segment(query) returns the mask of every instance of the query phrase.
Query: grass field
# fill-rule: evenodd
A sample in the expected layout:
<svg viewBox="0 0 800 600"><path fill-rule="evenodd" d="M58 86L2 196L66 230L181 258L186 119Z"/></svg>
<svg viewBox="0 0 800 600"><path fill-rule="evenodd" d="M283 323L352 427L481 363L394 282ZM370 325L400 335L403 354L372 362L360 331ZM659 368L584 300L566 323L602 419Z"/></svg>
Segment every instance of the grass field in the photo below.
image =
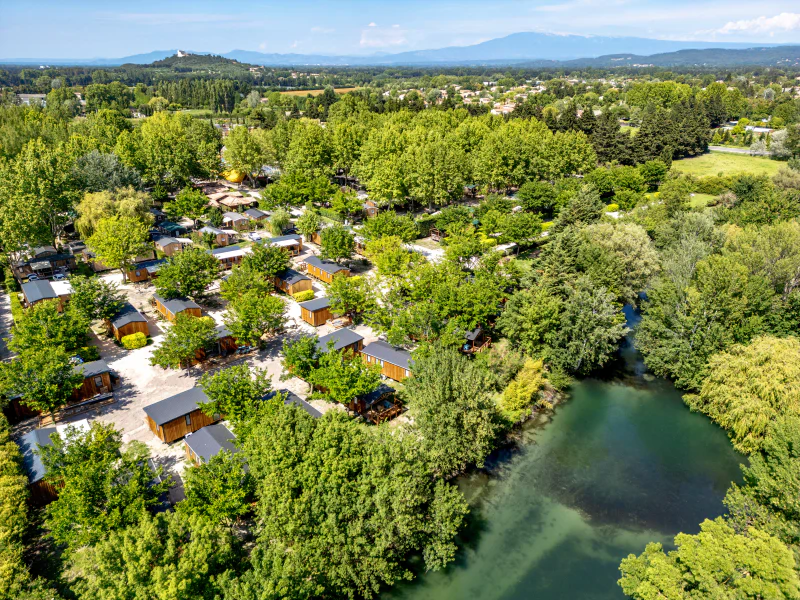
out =
<svg viewBox="0 0 800 600"><path fill-rule="evenodd" d="M284 95L299 96L305 97L309 94L315 96L322 94L324 90L296 90L279 92ZM341 94L347 93L353 91L358 88L350 87L352 88L335 88L335 92Z"/></svg>
<svg viewBox="0 0 800 600"><path fill-rule="evenodd" d="M699 177L719 175L732 175L742 173L771 176L777 173L780 168L784 163L761 157L755 157L743 154L737 154L718 152L711 152L700 156L678 160L673 162L672 168L677 171Z"/></svg>
<svg viewBox="0 0 800 600"><path fill-rule="evenodd" d="M695 193L690 200L690 206L693 208L698 209L707 207L710 202L717 197L712 195L708 194Z"/></svg>

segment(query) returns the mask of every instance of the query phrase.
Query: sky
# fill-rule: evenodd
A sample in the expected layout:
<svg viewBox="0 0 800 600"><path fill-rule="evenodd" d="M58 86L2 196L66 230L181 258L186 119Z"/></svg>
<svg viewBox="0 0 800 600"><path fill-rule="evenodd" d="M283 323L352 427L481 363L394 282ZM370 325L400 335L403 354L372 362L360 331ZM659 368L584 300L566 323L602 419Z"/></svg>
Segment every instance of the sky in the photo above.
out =
<svg viewBox="0 0 800 600"><path fill-rule="evenodd" d="M796 0L627 0L338 0L325 2L308 0L140 0L132 1L109 0L0 0L0 58L117 58L150 51L175 49L220 53L238 49L275 53L360 55L468 45L522 31L592 35L629 36L679 40L800 43L800 3Z"/></svg>

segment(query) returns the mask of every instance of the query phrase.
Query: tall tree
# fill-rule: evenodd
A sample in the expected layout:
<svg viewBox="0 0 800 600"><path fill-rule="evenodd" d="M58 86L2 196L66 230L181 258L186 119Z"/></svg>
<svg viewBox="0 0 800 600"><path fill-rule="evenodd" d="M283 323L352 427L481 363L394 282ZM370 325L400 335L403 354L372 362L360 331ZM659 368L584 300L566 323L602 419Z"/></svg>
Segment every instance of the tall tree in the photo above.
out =
<svg viewBox="0 0 800 600"><path fill-rule="evenodd" d="M75 371L67 353L62 347L52 347L42 346L38 348L26 350L10 363L3 366L0 378L0 384L5 394L10 396L19 395L23 403L36 410L50 414L67 403L72 397L73 391L83 383L83 376Z"/></svg>
<svg viewBox="0 0 800 600"><path fill-rule="evenodd" d="M199 353L206 351L212 348L216 340L214 320L209 317L196 317L184 314L179 314L176 319L175 324L167 331L161 344L154 350L150 360L150 364L167 369L177 369L187 365L197 358Z"/></svg>
<svg viewBox="0 0 800 600"><path fill-rule="evenodd" d="M265 335L274 333L282 328L285 322L286 305L279 297L271 295L263 295L256 292L250 291L231 301L224 316L224 322L236 339L247 344L260 346Z"/></svg>
<svg viewBox="0 0 800 600"><path fill-rule="evenodd" d="M111 268L119 268L123 276L123 280L127 280L127 274L132 268L136 258L146 253L149 249L148 241L149 235L147 226L137 219L130 217L120 217L116 215L99 221L93 235L86 241L95 253L97 260Z"/></svg>
<svg viewBox="0 0 800 600"><path fill-rule="evenodd" d="M227 166L231 169L244 173L252 185L255 185L254 173L260 172L265 163L262 147L250 132L246 126L239 126L233 128L225 140L223 157Z"/></svg>
<svg viewBox="0 0 800 600"><path fill-rule="evenodd" d="M181 252L170 257L169 262L159 270L159 274L154 282L157 292L166 299L191 297L196 299L204 297L207 287L217 278L219 271L219 264L216 258L204 250L197 248L188 248Z"/></svg>

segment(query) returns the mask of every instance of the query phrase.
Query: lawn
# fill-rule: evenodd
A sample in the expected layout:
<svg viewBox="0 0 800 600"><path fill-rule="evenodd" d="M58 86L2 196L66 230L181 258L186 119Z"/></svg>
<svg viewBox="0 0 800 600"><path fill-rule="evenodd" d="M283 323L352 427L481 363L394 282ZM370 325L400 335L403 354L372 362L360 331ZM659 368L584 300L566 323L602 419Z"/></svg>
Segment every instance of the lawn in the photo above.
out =
<svg viewBox="0 0 800 600"><path fill-rule="evenodd" d="M279 92L283 95L300 96L304 97L308 95L316 96L322 94L324 90L322 89L315 90L295 90ZM335 88L335 92L339 94L344 94L353 91L358 88L352 87L348 88Z"/></svg>
<svg viewBox="0 0 800 600"><path fill-rule="evenodd" d="M708 206L710 202L716 198L716 196L708 194L697 193L693 194L690 200L690 205L692 208L699 209L704 208Z"/></svg>
<svg viewBox="0 0 800 600"><path fill-rule="evenodd" d="M672 168L677 171L699 177L719 175L731 175L743 173L772 176L786 163L762 157L756 157L743 154L712 152L695 157L678 160L673 162Z"/></svg>

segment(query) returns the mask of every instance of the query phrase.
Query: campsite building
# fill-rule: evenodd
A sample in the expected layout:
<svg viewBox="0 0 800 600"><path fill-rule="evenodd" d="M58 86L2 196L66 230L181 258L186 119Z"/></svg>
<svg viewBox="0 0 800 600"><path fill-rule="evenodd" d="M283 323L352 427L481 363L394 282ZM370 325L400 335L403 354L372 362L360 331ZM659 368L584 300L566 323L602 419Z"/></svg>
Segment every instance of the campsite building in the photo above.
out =
<svg viewBox="0 0 800 600"><path fill-rule="evenodd" d="M328 352L328 342L334 341L333 350L338 351L350 350L356 353L360 352L363 347L363 337L351 329L347 328L343 328L318 338L317 347L320 352Z"/></svg>
<svg viewBox="0 0 800 600"><path fill-rule="evenodd" d="M169 236L159 236L154 239L154 244L156 249L168 257L172 256L177 253L182 251L184 247L184 243L180 239Z"/></svg>
<svg viewBox="0 0 800 600"><path fill-rule="evenodd" d="M249 228L250 224L250 219L245 215L235 212L224 212L222 223L226 226L238 231Z"/></svg>
<svg viewBox="0 0 800 600"><path fill-rule="evenodd" d="M222 247L227 246L234 241L234 235L221 229L210 226L205 226L199 230L200 233L205 234L209 233L214 235L214 241L218 247Z"/></svg>
<svg viewBox="0 0 800 600"><path fill-rule="evenodd" d="M294 269L287 269L282 273L274 278L274 282L276 287L288 294L292 295L304 291L312 290L312 280Z"/></svg>
<svg viewBox="0 0 800 600"><path fill-rule="evenodd" d="M301 311L301 318L306 322L315 327L322 325L329 320L333 318L333 314L330 310L330 299L327 297L320 297L299 304Z"/></svg>
<svg viewBox="0 0 800 600"><path fill-rule="evenodd" d="M380 365L382 369L381 374L396 381L403 381L406 377L410 376L410 365L411 355L408 351L396 348L388 343L379 340L371 343L364 347L361 351L362 357L367 364L376 364Z"/></svg>
<svg viewBox="0 0 800 600"><path fill-rule="evenodd" d="M214 415L213 418L206 415L199 409L199 404L209 402L209 399L201 387L196 387L169 397L144 408L148 425L155 435L165 443L170 443L215 422L220 421L220 415Z"/></svg>
<svg viewBox="0 0 800 600"><path fill-rule="evenodd" d="M89 399L101 394L106 394L112 392L111 372L109 367L103 359L95 361L78 364L73 367L73 371L83 376L84 380L81 386L73 391L73 400L78 401Z"/></svg>
<svg viewBox="0 0 800 600"><path fill-rule="evenodd" d="M60 253L52 246L35 247L30 254L30 258L26 260L13 262L12 267L14 274L20 281L33 273L42 278L52 277L57 271L71 271L75 269L77 264L76 257L69 253Z"/></svg>
<svg viewBox="0 0 800 600"><path fill-rule="evenodd" d="M241 264L244 256L250 252L250 248L242 248L237 245L218 248L209 251L209 253L217 259L220 267L225 270L230 269L235 265Z"/></svg>
<svg viewBox="0 0 800 600"><path fill-rule="evenodd" d="M170 322L175 322L177 315L182 313L198 317L202 316L202 310L200 306L191 300L185 299L176 299L166 300L154 293L153 297L156 310Z"/></svg>
<svg viewBox="0 0 800 600"><path fill-rule="evenodd" d="M149 281L156 277L158 270L168 263L165 259L154 259L134 264L130 271L127 272L127 277L130 282L137 283L145 281Z"/></svg>
<svg viewBox="0 0 800 600"><path fill-rule="evenodd" d="M310 275L326 283L331 283L334 276L340 275L349 276L350 272L348 268L344 267L333 261L323 260L316 256L310 256L304 260L306 267L306 272Z"/></svg>
<svg viewBox="0 0 800 600"><path fill-rule="evenodd" d="M68 281L58 281L34 280L22 284L21 287L24 297L26 307L30 307L37 303L47 300L54 300L58 301L58 309L61 313L72 292L72 287Z"/></svg>
<svg viewBox="0 0 800 600"><path fill-rule="evenodd" d="M193 463L197 465L207 462L222 451L228 451L235 455L239 450L233 442L235 435L222 423L215 423L205 426L193 433L187 433L184 439L186 456Z"/></svg>
<svg viewBox="0 0 800 600"><path fill-rule="evenodd" d="M146 337L150 335L147 320L134 306L126 302L120 310L110 321L112 333L118 341L123 337L139 332L143 333Z"/></svg>
<svg viewBox="0 0 800 600"><path fill-rule="evenodd" d="M280 247L286 249L291 256L297 256L303 251L302 236L295 234L291 234L272 238L269 238L260 243L266 243L272 246Z"/></svg>
<svg viewBox="0 0 800 600"><path fill-rule="evenodd" d="M270 214L257 208L250 208L243 213L247 218L256 223L261 223L267 220Z"/></svg>

